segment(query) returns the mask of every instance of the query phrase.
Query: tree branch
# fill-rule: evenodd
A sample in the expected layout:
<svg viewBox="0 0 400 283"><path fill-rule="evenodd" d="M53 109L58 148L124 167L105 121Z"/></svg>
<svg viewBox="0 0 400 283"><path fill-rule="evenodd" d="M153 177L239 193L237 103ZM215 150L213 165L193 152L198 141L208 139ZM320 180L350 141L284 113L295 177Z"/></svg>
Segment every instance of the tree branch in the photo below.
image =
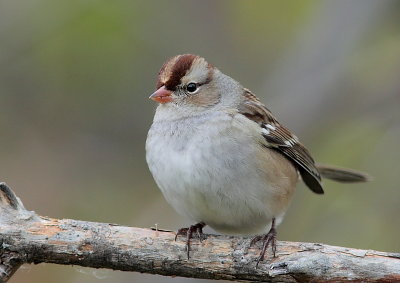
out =
<svg viewBox="0 0 400 283"><path fill-rule="evenodd" d="M0 282L6 282L22 263L51 263L128 271L133 271L171 276L199 278L275 282L307 282L311 281L328 282L347 280L369 282L378 281L385 282L400 281L400 253L388 253L369 250L361 250L310 243L278 242L276 258L267 257L256 270L255 266L260 247L249 248L249 238L210 235L203 241L193 240L190 260L186 260L185 241L181 240L174 241L174 232L120 226L113 224L41 217L23 207L22 203L4 183L0 183Z"/></svg>

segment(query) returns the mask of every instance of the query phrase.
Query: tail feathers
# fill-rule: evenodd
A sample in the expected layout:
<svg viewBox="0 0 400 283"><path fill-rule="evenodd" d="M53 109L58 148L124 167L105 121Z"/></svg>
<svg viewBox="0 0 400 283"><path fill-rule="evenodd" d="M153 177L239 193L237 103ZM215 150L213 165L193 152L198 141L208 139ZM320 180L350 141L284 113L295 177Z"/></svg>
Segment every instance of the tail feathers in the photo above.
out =
<svg viewBox="0 0 400 283"><path fill-rule="evenodd" d="M368 174L358 171L350 169L340 168L335 167L327 165L317 164L316 166L322 177L325 178L333 180L338 182L349 183L364 182L371 181L372 179Z"/></svg>

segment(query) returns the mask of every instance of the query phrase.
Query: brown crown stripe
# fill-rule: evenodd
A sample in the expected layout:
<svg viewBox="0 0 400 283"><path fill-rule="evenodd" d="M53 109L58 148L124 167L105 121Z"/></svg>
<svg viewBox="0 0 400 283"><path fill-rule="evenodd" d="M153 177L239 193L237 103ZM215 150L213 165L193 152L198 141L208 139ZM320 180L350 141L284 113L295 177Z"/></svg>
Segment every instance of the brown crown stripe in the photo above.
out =
<svg viewBox="0 0 400 283"><path fill-rule="evenodd" d="M166 68L168 64L171 60L172 58L170 59L164 63L159 71L156 85L156 89L158 89L164 84L161 79L162 74L164 73Z"/></svg>
<svg viewBox="0 0 400 283"><path fill-rule="evenodd" d="M181 82L182 77L184 77L187 72L191 67L193 62L198 56L190 54L187 54L179 56L174 65L172 68L171 74L167 81L165 83L165 87L170 90L174 91L176 88Z"/></svg>

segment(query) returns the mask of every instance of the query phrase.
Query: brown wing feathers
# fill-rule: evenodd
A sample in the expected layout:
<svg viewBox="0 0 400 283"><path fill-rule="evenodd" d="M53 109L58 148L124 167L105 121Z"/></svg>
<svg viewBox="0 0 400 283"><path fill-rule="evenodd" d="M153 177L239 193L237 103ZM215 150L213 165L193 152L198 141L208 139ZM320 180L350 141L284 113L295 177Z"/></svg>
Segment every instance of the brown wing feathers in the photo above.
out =
<svg viewBox="0 0 400 283"><path fill-rule="evenodd" d="M302 177L303 180L308 187L314 192L318 194L323 194L324 192L321 183L321 177L313 159L307 149L299 142L297 137L294 135L286 128L279 123L268 109L260 102L256 96L246 89L244 93L244 101L239 109L240 113L259 124L263 128L262 133L269 147L274 149L283 154L294 163Z"/></svg>

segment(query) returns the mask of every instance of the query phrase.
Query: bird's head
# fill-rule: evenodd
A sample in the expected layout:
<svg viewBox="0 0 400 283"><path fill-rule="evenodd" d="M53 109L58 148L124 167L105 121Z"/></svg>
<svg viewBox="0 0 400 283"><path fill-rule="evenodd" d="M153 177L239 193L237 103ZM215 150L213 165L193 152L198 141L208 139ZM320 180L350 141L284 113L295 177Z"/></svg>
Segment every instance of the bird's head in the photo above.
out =
<svg viewBox="0 0 400 283"><path fill-rule="evenodd" d="M191 54L185 54L176 56L166 61L160 69L157 80L156 91L149 97L153 100L160 103L160 107L173 111L178 115L184 116L188 113L194 114L203 112L213 108L233 107L241 93L243 88L233 79L225 75L209 63L204 58Z"/></svg>

